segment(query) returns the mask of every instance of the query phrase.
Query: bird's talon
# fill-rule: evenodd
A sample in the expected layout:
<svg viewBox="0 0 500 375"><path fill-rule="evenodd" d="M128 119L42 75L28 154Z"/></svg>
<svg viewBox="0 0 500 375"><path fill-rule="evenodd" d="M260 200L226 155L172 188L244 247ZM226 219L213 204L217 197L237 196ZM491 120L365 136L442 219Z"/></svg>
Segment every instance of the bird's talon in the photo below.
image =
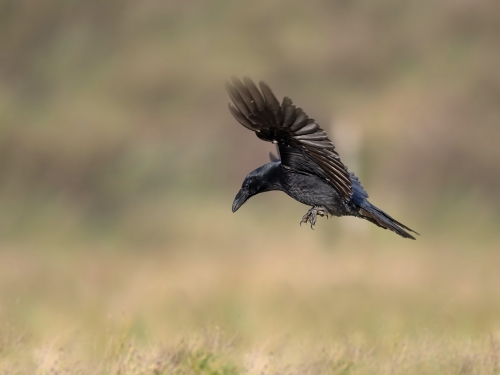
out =
<svg viewBox="0 0 500 375"><path fill-rule="evenodd" d="M324 217L326 215L328 219L328 213L325 209L317 207L313 207L308 210L308 211L302 218L301 223L300 221L300 226L304 223L310 223L311 229L315 230L314 229L315 224L316 226L317 215Z"/></svg>

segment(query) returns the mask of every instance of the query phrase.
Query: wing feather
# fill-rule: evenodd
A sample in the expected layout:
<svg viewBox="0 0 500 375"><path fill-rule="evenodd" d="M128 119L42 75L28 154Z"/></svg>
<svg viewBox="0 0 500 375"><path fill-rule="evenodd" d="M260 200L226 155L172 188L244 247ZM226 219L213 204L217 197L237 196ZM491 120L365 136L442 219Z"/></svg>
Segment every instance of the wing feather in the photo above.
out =
<svg viewBox="0 0 500 375"><path fill-rule="evenodd" d="M325 132L324 131L322 132L317 132L313 134L309 134L297 136L294 138L296 139L302 140L307 141L305 140L312 141L321 141L328 140L328 138Z"/></svg>
<svg viewBox="0 0 500 375"><path fill-rule="evenodd" d="M283 127L290 127L294 122L296 118L296 108L293 104L290 98L286 97L285 97L282 104L283 112L284 116Z"/></svg>
<svg viewBox="0 0 500 375"><path fill-rule="evenodd" d="M296 118L293 124L291 125L290 130L294 132L306 126L307 124L308 117L306 113L300 108L299 107L296 111Z"/></svg>
<svg viewBox="0 0 500 375"><path fill-rule="evenodd" d="M242 114L244 116L248 118L250 114L250 112L244 100L241 96L237 89L233 86L227 84L227 90L235 106Z"/></svg>
<svg viewBox="0 0 500 375"><path fill-rule="evenodd" d="M240 124L251 130L259 132L260 128L251 122L247 117L243 116L241 112L236 109L236 108L229 104L229 109L231 113Z"/></svg>
<svg viewBox="0 0 500 375"><path fill-rule="evenodd" d="M243 80L251 95L259 111L264 111L265 109L265 101L261 94L259 90L253 82L252 80L247 77L244 77Z"/></svg>
<svg viewBox="0 0 500 375"><path fill-rule="evenodd" d="M295 132L296 137L297 136L301 136L305 135L312 134L319 130L319 125L315 122L311 122L305 126L301 129Z"/></svg>
<svg viewBox="0 0 500 375"><path fill-rule="evenodd" d="M252 114L256 113L258 110L257 106L249 89L245 86L243 84L237 77L232 77L232 82L233 84L236 88L240 96Z"/></svg>
<svg viewBox="0 0 500 375"><path fill-rule="evenodd" d="M302 144L315 148L331 149L331 144L328 142L321 141L309 140L302 139L301 142Z"/></svg>
<svg viewBox="0 0 500 375"><path fill-rule="evenodd" d="M268 107L274 115L275 119L278 124L282 124L283 120L282 109L278 101L269 87L265 83L261 81L262 82L259 82L260 87L265 99Z"/></svg>

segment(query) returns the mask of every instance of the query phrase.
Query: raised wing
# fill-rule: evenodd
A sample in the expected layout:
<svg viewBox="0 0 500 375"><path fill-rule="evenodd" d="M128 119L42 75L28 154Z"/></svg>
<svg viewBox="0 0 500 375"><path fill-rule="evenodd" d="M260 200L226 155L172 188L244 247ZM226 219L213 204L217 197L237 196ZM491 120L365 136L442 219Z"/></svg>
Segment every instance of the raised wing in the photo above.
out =
<svg viewBox="0 0 500 375"><path fill-rule="evenodd" d="M260 139L278 144L281 158L281 162L284 167L303 173L318 175L326 180L343 196L345 200L349 201L353 193L353 185L348 171L341 161L332 142L328 138L324 130L300 108L296 108L289 97L285 97L281 105L265 82L259 82L260 91L250 78L245 77L242 82L235 77L225 86L235 106L229 105L229 110L239 123L247 128L254 131Z"/></svg>

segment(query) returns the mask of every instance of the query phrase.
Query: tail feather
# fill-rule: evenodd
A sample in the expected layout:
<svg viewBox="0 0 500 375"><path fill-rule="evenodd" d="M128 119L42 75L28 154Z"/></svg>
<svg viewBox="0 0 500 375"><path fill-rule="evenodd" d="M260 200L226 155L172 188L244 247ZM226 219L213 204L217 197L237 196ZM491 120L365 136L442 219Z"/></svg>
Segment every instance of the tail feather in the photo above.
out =
<svg viewBox="0 0 500 375"><path fill-rule="evenodd" d="M378 208L366 200L361 206L360 211L361 217L362 217L378 226L392 231L403 237L415 240L415 237L414 237L406 231L412 232L418 235L418 233L401 223L394 219L383 211Z"/></svg>

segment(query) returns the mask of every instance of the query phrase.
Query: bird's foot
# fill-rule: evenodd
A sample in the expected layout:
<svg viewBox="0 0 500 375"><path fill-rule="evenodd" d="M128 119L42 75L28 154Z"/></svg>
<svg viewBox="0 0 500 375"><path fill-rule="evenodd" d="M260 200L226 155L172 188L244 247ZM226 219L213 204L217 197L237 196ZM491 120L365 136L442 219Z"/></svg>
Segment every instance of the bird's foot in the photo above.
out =
<svg viewBox="0 0 500 375"><path fill-rule="evenodd" d="M323 207L319 206L315 206L311 208L310 208L307 213L303 216L301 221L300 224L301 226L304 222L306 225L309 221L312 229L314 229L313 226L316 225L317 216L326 216L328 220L328 211Z"/></svg>

